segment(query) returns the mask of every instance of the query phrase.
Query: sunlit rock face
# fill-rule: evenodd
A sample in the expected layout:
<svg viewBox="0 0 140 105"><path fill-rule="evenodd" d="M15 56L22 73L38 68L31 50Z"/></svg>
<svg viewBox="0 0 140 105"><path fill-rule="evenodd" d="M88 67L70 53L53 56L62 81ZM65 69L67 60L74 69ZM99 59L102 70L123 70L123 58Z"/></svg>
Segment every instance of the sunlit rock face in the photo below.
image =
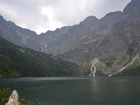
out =
<svg viewBox="0 0 140 105"><path fill-rule="evenodd" d="M14 90L11 95L9 100L8 103L4 104L7 105L20 105L20 104L18 100L18 92L15 90Z"/></svg>

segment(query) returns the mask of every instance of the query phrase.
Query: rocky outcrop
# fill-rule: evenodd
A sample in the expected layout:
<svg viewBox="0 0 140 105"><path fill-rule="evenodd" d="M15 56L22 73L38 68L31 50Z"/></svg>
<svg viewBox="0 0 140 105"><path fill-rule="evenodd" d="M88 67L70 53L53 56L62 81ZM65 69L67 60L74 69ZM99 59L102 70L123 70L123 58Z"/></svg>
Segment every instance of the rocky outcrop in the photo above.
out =
<svg viewBox="0 0 140 105"><path fill-rule="evenodd" d="M4 104L7 105L20 105L20 102L18 100L19 96L18 98L18 92L15 90L14 90L11 95L9 100L8 103Z"/></svg>

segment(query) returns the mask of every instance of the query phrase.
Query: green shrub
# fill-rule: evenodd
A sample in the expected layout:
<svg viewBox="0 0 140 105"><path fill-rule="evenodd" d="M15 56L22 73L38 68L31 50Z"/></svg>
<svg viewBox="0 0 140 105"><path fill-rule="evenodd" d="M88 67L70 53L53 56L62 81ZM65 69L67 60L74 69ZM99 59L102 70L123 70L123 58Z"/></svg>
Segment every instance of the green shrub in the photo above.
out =
<svg viewBox="0 0 140 105"><path fill-rule="evenodd" d="M5 103L7 103L9 99L9 97L11 94L12 93L10 89L8 88L6 89L0 90L0 105L5 105Z"/></svg>

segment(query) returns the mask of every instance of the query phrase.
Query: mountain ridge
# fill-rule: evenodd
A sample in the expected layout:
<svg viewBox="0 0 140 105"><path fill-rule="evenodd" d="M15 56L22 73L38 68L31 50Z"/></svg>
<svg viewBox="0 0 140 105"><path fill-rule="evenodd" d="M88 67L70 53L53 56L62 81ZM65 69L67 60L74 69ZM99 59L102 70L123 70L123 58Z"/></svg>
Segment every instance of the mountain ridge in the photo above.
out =
<svg viewBox="0 0 140 105"><path fill-rule="evenodd" d="M135 5L130 5L133 4L140 5L140 2L134 2L137 0L132 0L126 7L123 12L123 17L119 22L115 23L109 33L108 33L100 39L92 41L82 46L78 49L76 49L73 51L65 53L64 56L72 61L79 63L79 65L83 65L84 64L80 61L85 61L86 63L91 64L90 62L97 58L106 66L101 65L103 64L97 64L100 65L102 67L103 71L106 71L108 75L109 74L115 72L121 68L129 63L136 55L140 53L139 47L140 49L140 42L139 44L140 38L139 34L140 34L139 28L140 24L140 12L139 14L140 9L138 8L134 10L136 11L128 15L126 13L127 9L132 9L132 11L133 11L133 6ZM138 61L136 68L134 69L139 68L140 64ZM132 7L127 8L129 7L127 6L132 6ZM131 70L133 70L133 69L131 66ZM120 60L124 60L123 62ZM100 72L102 71L98 70ZM128 75L130 75L129 72ZM104 70L103 68L104 66Z"/></svg>
<svg viewBox="0 0 140 105"><path fill-rule="evenodd" d="M0 20L4 23L2 24L1 22L0 31L6 36L2 36L2 37L11 42L15 44L20 46L29 48L34 50L37 51L43 52L49 54L57 55L61 55L68 51L74 50L76 48L82 45L87 42L87 41L92 40L98 37L104 33L104 34L108 33L108 32L116 22L120 20L121 16L121 12L112 12L107 15L100 19L98 19L94 16L90 16L86 18L94 17L94 21L92 20L85 24L85 23L87 20L86 19L78 24L73 26L65 26L59 29L57 29L54 31L48 31L39 35L38 36L35 32L28 29L24 29L20 27L19 27L13 23L12 26L8 24L10 22L8 21L7 21L3 18ZM115 17L111 17L109 14L113 14L111 15ZM6 30L1 27L4 27L8 30ZM14 39L11 38L15 37L14 38ZM8 33L3 33L6 32ZM59 46L59 50L58 48ZM94 26L96 27L93 27Z"/></svg>

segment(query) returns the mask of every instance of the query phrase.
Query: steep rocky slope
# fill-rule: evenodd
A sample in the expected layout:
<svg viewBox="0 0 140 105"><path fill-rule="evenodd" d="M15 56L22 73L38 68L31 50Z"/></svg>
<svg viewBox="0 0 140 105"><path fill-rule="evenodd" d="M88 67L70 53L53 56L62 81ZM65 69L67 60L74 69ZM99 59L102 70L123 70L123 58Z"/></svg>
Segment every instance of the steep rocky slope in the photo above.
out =
<svg viewBox="0 0 140 105"><path fill-rule="evenodd" d="M12 22L10 21L6 21L1 15L0 17L0 36L5 39L19 46L24 47L25 47L36 50L37 51L41 51L41 46L35 39L39 38L38 37L36 33L35 32L28 29L24 29L16 25Z"/></svg>
<svg viewBox="0 0 140 105"><path fill-rule="evenodd" d="M140 1L138 0L132 0L126 7L123 12L122 19L113 25L113 26L109 33L96 40L94 40L78 48L73 51L68 52L64 54L64 58L65 57L82 65L81 61L90 62L97 58L103 63L106 65L101 69L107 73L104 73L104 75L106 75L117 71L125 66L130 63L135 56L140 53L140 49L139 51L140 45L140 28L139 30L140 24ZM101 70L100 68L99 71Z"/></svg>
<svg viewBox="0 0 140 105"><path fill-rule="evenodd" d="M113 25L119 21L122 17L122 13L120 12L113 12L106 15L106 16L101 19L97 19L95 16L91 16L87 17L84 21L83 20L80 24L69 27L66 27L59 29L53 32L47 32L41 35L42 39L41 37L40 42L42 42L42 45L45 46L47 53L50 53L55 55L59 55L63 54L68 51L70 51L76 49L76 48L81 46L86 43L91 42L89 41L95 40L101 37L107 33L109 32ZM62 31L63 29L63 33L59 33L59 31ZM65 31L64 29L65 28Z"/></svg>

